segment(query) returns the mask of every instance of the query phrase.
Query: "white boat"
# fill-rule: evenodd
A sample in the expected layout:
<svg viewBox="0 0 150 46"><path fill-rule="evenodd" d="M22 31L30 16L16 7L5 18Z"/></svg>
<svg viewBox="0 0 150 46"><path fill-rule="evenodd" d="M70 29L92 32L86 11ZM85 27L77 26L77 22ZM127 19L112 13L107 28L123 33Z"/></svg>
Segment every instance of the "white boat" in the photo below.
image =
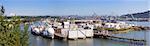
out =
<svg viewBox="0 0 150 46"><path fill-rule="evenodd" d="M31 33L35 35L40 35L40 31L37 27L33 27L31 30Z"/></svg>
<svg viewBox="0 0 150 46"><path fill-rule="evenodd" d="M31 33L37 35L42 35L40 36L48 37L53 39L54 38L54 34L55 32L51 25L46 22L36 22L38 23L33 23L35 24L31 25Z"/></svg>
<svg viewBox="0 0 150 46"><path fill-rule="evenodd" d="M35 23L31 25L31 33L35 35L40 35L41 34L41 30L43 30L38 27L40 27L39 23Z"/></svg>
<svg viewBox="0 0 150 46"><path fill-rule="evenodd" d="M55 32L53 28L49 27L48 27L42 32L42 36L50 38L54 39L52 38L54 38L54 34Z"/></svg>

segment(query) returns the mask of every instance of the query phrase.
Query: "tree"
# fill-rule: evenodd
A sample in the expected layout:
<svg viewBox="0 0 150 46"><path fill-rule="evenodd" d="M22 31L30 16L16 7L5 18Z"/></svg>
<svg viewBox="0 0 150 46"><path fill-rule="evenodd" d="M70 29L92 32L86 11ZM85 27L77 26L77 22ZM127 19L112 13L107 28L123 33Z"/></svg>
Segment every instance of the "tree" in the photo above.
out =
<svg viewBox="0 0 150 46"><path fill-rule="evenodd" d="M0 15L2 15L6 12L5 11L3 4L0 8Z"/></svg>
<svg viewBox="0 0 150 46"><path fill-rule="evenodd" d="M0 46L28 46L29 44L28 40L29 42L29 37L27 29L28 29L28 25L25 25L24 30L25 31L21 31L20 29L20 25L22 21L21 22L20 17L14 16L10 19L7 19L7 17L1 16L0 17Z"/></svg>

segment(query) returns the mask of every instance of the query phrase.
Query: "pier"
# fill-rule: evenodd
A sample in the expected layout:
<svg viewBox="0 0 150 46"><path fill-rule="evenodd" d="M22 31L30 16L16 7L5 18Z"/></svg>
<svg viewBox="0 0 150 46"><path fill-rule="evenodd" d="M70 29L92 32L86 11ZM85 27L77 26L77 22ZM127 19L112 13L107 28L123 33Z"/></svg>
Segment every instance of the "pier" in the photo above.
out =
<svg viewBox="0 0 150 46"><path fill-rule="evenodd" d="M121 41L133 42L146 43L146 40L142 39L130 38L125 37L121 36L115 36L108 34L110 35L106 34L108 35L98 33L94 33L94 37L102 38L106 39L115 40L121 40L119 41L123 40Z"/></svg>

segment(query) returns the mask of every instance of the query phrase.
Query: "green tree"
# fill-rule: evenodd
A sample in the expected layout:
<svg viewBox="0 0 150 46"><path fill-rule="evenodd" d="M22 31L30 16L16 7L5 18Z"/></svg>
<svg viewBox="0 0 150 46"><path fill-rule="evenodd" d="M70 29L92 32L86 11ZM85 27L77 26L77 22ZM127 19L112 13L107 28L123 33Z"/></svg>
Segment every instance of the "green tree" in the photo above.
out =
<svg viewBox="0 0 150 46"><path fill-rule="evenodd" d="M20 29L20 25L22 21L21 22L20 17L14 16L10 19L6 19L8 18L4 16L0 16L0 46L28 46L29 44L29 37L27 29L28 31L28 25L25 25L24 30L25 31L21 31Z"/></svg>

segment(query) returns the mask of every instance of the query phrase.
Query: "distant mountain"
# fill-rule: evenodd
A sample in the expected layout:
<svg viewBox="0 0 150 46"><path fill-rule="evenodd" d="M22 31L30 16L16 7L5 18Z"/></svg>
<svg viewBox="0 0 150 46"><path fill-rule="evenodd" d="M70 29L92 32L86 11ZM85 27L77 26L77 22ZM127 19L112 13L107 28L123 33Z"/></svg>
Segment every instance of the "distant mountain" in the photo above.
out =
<svg viewBox="0 0 150 46"><path fill-rule="evenodd" d="M134 18L150 18L150 11L144 11L146 12L136 13L123 15L120 17L123 17L132 18L132 14Z"/></svg>

